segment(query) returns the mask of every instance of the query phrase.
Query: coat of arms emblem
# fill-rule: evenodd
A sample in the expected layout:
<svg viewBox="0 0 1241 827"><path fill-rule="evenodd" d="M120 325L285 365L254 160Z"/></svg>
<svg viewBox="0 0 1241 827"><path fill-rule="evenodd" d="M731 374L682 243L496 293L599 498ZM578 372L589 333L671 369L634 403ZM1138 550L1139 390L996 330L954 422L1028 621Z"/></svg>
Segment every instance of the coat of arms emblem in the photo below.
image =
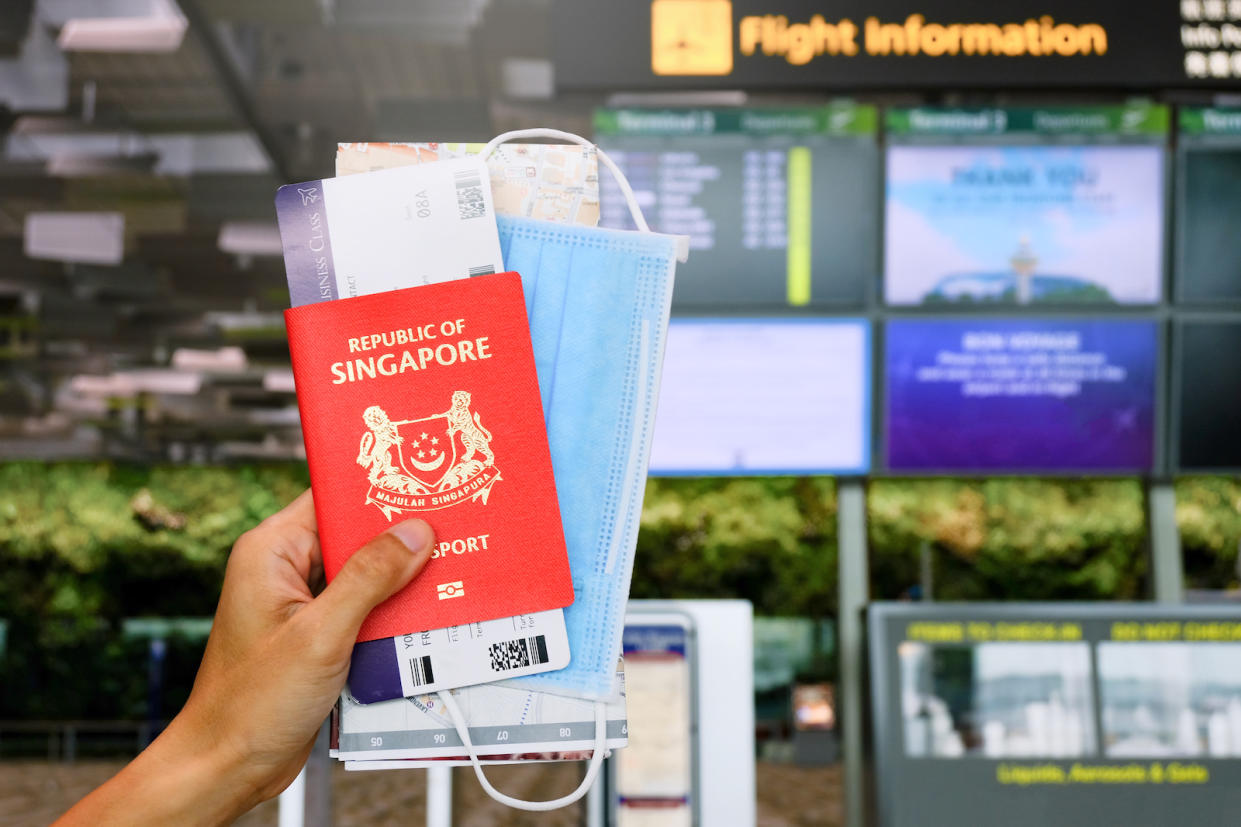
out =
<svg viewBox="0 0 1241 827"><path fill-rule="evenodd" d="M366 501L377 506L391 522L394 513L442 509L466 501L487 502L491 487L501 478L490 444L493 436L483 425L478 413L470 410L471 396L466 390L453 391L450 408L445 412L419 418L395 421L378 405L369 406L361 416L368 430L361 437L357 463L367 470L370 485Z"/></svg>

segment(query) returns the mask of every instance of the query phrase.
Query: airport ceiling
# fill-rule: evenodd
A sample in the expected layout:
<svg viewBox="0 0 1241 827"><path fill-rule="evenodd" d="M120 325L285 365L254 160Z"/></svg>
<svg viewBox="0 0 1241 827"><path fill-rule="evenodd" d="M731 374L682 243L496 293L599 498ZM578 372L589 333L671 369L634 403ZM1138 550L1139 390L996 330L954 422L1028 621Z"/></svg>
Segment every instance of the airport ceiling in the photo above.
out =
<svg viewBox="0 0 1241 827"><path fill-rule="evenodd" d="M174 353L234 347L243 350L247 367L287 364L279 313L288 300L275 229L273 195L278 184L333 175L334 144L347 140L486 140L499 131L540 124L587 132L592 101L553 98L547 29L550 0L6 0L0 4L0 300L0 439L64 425L76 409L66 399L66 386L130 369L171 366ZM123 247L95 262L58 249L56 213L121 213ZM71 247L84 233L71 225ZM117 408L114 393L102 408Z"/></svg>

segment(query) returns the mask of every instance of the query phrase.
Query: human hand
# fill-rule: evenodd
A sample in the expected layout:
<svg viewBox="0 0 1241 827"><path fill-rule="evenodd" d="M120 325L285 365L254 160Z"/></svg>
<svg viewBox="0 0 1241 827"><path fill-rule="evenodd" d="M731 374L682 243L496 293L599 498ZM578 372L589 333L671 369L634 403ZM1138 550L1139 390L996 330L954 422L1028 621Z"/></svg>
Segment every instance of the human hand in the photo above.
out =
<svg viewBox="0 0 1241 827"><path fill-rule="evenodd" d="M312 594L311 584L322 578L322 563L312 500L309 491L238 539L230 556L215 620L190 698L162 735L127 768L64 815L62 824L223 824L287 787L306 761L318 731L346 680L351 652L361 623L371 609L408 583L430 559L434 534L425 522L415 519L396 524L355 553L319 597Z"/></svg>

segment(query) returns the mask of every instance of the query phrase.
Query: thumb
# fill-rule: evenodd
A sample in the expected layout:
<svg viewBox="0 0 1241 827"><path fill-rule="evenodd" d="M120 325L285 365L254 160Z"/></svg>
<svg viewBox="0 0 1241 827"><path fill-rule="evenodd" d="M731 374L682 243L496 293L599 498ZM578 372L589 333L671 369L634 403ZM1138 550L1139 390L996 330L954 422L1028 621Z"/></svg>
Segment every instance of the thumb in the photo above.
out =
<svg viewBox="0 0 1241 827"><path fill-rule="evenodd" d="M405 586L423 567L430 558L434 540L433 530L421 519L410 519L393 526L370 541L351 556L332 581L312 603L313 610L321 613L319 620L328 628L354 639L365 618L373 608Z"/></svg>

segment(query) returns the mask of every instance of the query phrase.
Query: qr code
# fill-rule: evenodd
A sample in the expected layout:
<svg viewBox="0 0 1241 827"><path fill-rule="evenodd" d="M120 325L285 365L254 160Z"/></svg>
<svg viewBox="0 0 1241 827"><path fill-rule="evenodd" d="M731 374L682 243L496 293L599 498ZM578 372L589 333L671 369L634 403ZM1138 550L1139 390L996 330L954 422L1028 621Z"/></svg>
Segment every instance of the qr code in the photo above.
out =
<svg viewBox="0 0 1241 827"><path fill-rule="evenodd" d="M490 664L492 671L502 672L549 662L545 636L540 635L532 638L518 639L494 644L489 647Z"/></svg>
<svg viewBox="0 0 1241 827"><path fill-rule="evenodd" d="M477 170L462 170L454 174L459 219L464 220L485 216L485 201L483 195L481 178Z"/></svg>

